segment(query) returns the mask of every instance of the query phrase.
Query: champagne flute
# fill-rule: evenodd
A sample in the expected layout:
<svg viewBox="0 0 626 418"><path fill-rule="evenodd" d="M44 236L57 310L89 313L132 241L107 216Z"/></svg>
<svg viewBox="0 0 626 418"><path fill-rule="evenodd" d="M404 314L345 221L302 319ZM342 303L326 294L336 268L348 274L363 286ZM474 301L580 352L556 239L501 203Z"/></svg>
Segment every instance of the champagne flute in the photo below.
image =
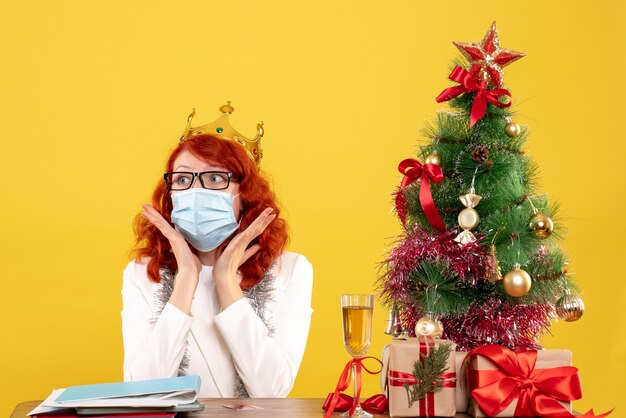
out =
<svg viewBox="0 0 626 418"><path fill-rule="evenodd" d="M372 335L373 303L374 298L373 295L356 294L343 294L341 298L344 344L348 352L353 358L357 358L365 356L371 343ZM358 404L352 416L365 417L372 417L373 415L363 410L360 404L360 400L356 398L356 365L353 365L353 374L355 381L353 381L354 398ZM348 416L349 411L341 415Z"/></svg>

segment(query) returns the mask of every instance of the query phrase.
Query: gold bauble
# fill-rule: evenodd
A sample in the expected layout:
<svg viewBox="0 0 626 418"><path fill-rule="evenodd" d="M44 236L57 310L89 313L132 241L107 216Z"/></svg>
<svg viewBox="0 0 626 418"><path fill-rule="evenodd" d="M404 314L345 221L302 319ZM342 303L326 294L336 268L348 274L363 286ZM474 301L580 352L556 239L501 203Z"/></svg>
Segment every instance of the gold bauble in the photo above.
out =
<svg viewBox="0 0 626 418"><path fill-rule="evenodd" d="M530 275L525 271L518 267L506 273L503 279L503 288L507 294L513 297L520 297L526 295L530 290L532 282Z"/></svg>
<svg viewBox="0 0 626 418"><path fill-rule="evenodd" d="M442 338L443 330L443 326L439 320L428 317L421 317L417 322L415 326L415 333L416 337L430 337L434 339Z"/></svg>
<svg viewBox="0 0 626 418"><path fill-rule="evenodd" d="M521 129L520 125L514 122L508 122L505 127L505 131L506 135L513 138L518 136L520 134L521 130Z"/></svg>
<svg viewBox="0 0 626 418"><path fill-rule="evenodd" d="M541 238L546 238L550 236L553 230L554 226L553 222L551 218L540 212L534 214L529 223L529 229L537 236Z"/></svg>
<svg viewBox="0 0 626 418"><path fill-rule="evenodd" d="M425 163L426 164L430 164L438 166L440 166L440 158L437 152L438 151L434 151L426 158Z"/></svg>
<svg viewBox="0 0 626 418"><path fill-rule="evenodd" d="M556 306L556 312L559 318L567 322L572 322L578 320L583 315L584 311L584 304L583 300L579 297L575 295L571 295L567 294L562 297L557 301Z"/></svg>
<svg viewBox="0 0 626 418"><path fill-rule="evenodd" d="M459 213L458 218L458 224L465 230L470 230L477 226L479 222L479 216L477 212L472 208L465 208Z"/></svg>

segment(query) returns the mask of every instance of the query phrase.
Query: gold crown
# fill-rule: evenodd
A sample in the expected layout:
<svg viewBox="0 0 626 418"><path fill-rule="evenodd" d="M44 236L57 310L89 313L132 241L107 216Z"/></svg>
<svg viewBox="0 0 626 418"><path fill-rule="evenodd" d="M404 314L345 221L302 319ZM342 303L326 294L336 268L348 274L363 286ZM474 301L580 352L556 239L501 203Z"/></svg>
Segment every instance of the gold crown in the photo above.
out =
<svg viewBox="0 0 626 418"><path fill-rule="evenodd" d="M195 107L187 118L187 125L180 138L181 142L193 135L202 134L211 134L220 138L233 141L244 147L250 158L259 166L263 155L260 141L264 134L263 122L257 123L257 133L255 137L251 139L245 137L236 131L231 125L229 121L229 115L233 113L234 109L231 105L231 101L227 101L227 104L220 107L219 110L221 114L219 118L213 122L208 124L196 127L191 126L192 119L195 115Z"/></svg>

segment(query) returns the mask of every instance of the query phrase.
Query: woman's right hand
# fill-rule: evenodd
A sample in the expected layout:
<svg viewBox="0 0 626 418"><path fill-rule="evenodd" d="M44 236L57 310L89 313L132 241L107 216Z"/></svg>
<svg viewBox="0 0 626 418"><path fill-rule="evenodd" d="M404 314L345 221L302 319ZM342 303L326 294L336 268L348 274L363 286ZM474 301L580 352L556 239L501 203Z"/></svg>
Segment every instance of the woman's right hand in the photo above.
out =
<svg viewBox="0 0 626 418"><path fill-rule="evenodd" d="M169 301L183 312L189 315L191 304L199 279L199 273L202 267L200 259L191 250L187 242L181 233L170 225L157 210L150 205L144 204L141 214L151 223L168 239L177 262L178 269L173 291Z"/></svg>

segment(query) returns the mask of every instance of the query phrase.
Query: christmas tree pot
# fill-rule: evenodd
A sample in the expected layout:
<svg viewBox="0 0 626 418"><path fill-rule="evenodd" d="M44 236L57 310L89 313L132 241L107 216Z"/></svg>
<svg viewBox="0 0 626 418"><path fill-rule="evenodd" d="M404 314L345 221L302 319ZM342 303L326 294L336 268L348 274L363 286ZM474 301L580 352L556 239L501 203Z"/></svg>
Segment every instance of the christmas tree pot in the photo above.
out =
<svg viewBox="0 0 626 418"><path fill-rule="evenodd" d="M456 414L455 405L456 381L454 343L446 340L439 340L411 338L407 340L393 340L386 350L385 363L387 396L389 400L389 416L394 417L424 417L429 416L452 417Z"/></svg>
<svg viewBox="0 0 626 418"><path fill-rule="evenodd" d="M468 414L477 417L500 417L543 416L532 411L546 406L565 412L572 413L571 400L580 398L581 392L577 369L572 366L572 353L566 350L549 350L514 352L500 346L490 345L481 347L470 352L467 362L467 385L470 396ZM492 351L484 356L479 354L484 347ZM499 352L494 357L493 352Z"/></svg>

